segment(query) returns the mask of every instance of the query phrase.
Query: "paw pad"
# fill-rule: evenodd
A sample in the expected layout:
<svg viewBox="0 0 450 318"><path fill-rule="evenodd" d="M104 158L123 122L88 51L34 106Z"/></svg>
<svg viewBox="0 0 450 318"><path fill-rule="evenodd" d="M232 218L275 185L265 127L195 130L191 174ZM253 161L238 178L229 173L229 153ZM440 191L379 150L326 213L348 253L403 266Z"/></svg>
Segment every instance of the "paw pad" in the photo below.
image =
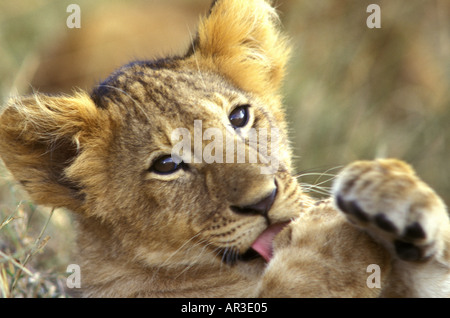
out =
<svg viewBox="0 0 450 318"><path fill-rule="evenodd" d="M337 196L337 204L340 209L345 213L353 216L359 220L363 222L367 222L369 221L369 217L361 208L356 201L344 201L341 196Z"/></svg>
<svg viewBox="0 0 450 318"><path fill-rule="evenodd" d="M371 223L383 232L385 232L394 237L392 238L395 251L399 258L406 261L420 261L427 257L425 257L427 246L422 246L423 241L427 236L425 231L421 224L416 221L406 227L400 228L394 224L387 214L383 213L378 213L372 214L368 213L354 200L346 200L340 195L336 195L336 204L339 209L351 219L360 223L361 226L366 227Z"/></svg>
<svg viewBox="0 0 450 318"><path fill-rule="evenodd" d="M405 238L410 239L424 239L426 238L426 234L422 227L418 222L414 222L413 224L409 225L406 229L405 234Z"/></svg>
<svg viewBox="0 0 450 318"><path fill-rule="evenodd" d="M387 232L392 233L397 233L398 230L396 226L389 220L385 214L381 213L377 215L376 215L374 219L375 222L377 226Z"/></svg>
<svg viewBox="0 0 450 318"><path fill-rule="evenodd" d="M411 243L406 242L399 240L395 240L397 241L394 241L395 250L399 258L406 261L418 261L422 259L423 258L423 254L421 249L415 245Z"/></svg>

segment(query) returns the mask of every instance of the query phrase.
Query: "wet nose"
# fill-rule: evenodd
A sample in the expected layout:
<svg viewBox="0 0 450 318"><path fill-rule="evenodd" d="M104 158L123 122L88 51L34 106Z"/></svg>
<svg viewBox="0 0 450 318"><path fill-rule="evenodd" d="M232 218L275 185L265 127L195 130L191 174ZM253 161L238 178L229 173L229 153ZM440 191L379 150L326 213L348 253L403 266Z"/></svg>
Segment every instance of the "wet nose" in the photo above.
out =
<svg viewBox="0 0 450 318"><path fill-rule="evenodd" d="M258 202L250 205L244 206L232 206L230 207L232 211L239 214L254 215L261 215L266 217L268 212L273 204L275 200L277 193L277 188L275 188L270 194Z"/></svg>

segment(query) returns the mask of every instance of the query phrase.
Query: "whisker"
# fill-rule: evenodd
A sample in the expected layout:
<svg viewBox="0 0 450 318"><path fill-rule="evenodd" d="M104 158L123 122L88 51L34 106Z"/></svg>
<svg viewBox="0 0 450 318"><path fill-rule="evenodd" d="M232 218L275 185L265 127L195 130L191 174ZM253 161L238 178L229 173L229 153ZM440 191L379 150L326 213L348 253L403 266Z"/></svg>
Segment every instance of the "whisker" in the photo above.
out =
<svg viewBox="0 0 450 318"><path fill-rule="evenodd" d="M329 173L334 170L340 169L344 166L337 166L329 168L322 172L316 172L310 171L317 169L312 169L304 172L300 172L294 175L295 178L309 177L316 176L318 177L311 183L307 182L300 182L300 185L305 192L313 192L322 195L329 196L331 193L331 187L323 186L336 178L338 173ZM324 181L321 179L327 177Z"/></svg>
<svg viewBox="0 0 450 318"><path fill-rule="evenodd" d="M224 263L226 263L226 256L228 252L228 247L225 247L223 252L221 261Z"/></svg>
<svg viewBox="0 0 450 318"><path fill-rule="evenodd" d="M177 254L179 253L187 246L188 247L186 251L185 252L189 251L189 250L203 242L207 242L205 240L201 240L192 246L188 246L187 245L193 240L200 235L203 231L199 231L198 233L194 235L189 239L185 242L167 258L166 258L162 264L158 266L158 268L154 271L153 276L153 278L158 274L160 269L169 265L169 261Z"/></svg>
<svg viewBox="0 0 450 318"><path fill-rule="evenodd" d="M311 186L316 187L321 187L322 185L327 183L335 179L338 176L333 176L325 180L318 183L315 183L311 184ZM318 181L317 179L316 181ZM328 188L330 188L329 186Z"/></svg>
<svg viewBox="0 0 450 318"><path fill-rule="evenodd" d="M203 85L205 89L207 88L206 84L203 78L202 72L201 72L198 59L196 55L195 46L195 42L193 38L192 33L189 27L188 28L189 34L190 36L191 44L193 52L193 54L196 64L198 72L199 75Z"/></svg>
<svg viewBox="0 0 450 318"><path fill-rule="evenodd" d="M189 265L184 268L175 278L178 278L186 272L192 268L196 265L196 261L191 261ZM204 251L207 246L211 245L211 243L206 243L203 248L199 254L197 255L197 259L200 259ZM207 242L206 240L202 240L202 242Z"/></svg>
<svg viewBox="0 0 450 318"><path fill-rule="evenodd" d="M184 248L187 244L200 235L204 231L199 231L198 233L193 236L188 240L185 242L176 250L160 265L163 266L167 265L168 261L171 259Z"/></svg>
<svg viewBox="0 0 450 318"><path fill-rule="evenodd" d="M305 185L307 186L302 186L304 192L312 192L323 195L329 196L331 194L331 190L320 188L316 188L313 186Z"/></svg>
<svg viewBox="0 0 450 318"><path fill-rule="evenodd" d="M313 172L315 171L323 169L321 168L314 168L306 170L301 171L293 175L293 177L299 177L304 176L309 174L322 175L326 174L331 171L341 169L345 166L342 165L338 165L340 166L336 166L329 168L322 172ZM334 173L333 175L335 175Z"/></svg>
<svg viewBox="0 0 450 318"><path fill-rule="evenodd" d="M294 175L295 178L300 178L308 176L326 176L333 177L337 176L335 174L323 173L318 173L312 172L310 173L306 173L302 174Z"/></svg>

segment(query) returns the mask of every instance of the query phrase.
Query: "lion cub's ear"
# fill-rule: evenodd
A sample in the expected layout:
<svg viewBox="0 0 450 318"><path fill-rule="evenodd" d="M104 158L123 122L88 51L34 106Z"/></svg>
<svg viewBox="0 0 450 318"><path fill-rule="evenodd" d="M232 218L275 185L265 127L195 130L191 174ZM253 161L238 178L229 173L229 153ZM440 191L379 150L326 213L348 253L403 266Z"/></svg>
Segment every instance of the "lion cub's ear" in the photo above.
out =
<svg viewBox="0 0 450 318"><path fill-rule="evenodd" d="M75 210L82 202L82 196L78 184L66 176L66 168L74 162L89 135L101 126L100 117L100 111L86 94L78 92L75 96L54 97L38 94L28 97L19 97L11 99L0 116L0 155L7 167L13 175L25 188L36 203L54 206L64 206Z"/></svg>
<svg viewBox="0 0 450 318"><path fill-rule="evenodd" d="M279 28L279 19L275 10L267 0L217 0L212 7L208 16L200 21L197 38L192 49L191 54L196 58L198 63L211 64L242 89L260 94L275 93L279 88L285 72L285 68L290 52L286 37L281 34Z"/></svg>

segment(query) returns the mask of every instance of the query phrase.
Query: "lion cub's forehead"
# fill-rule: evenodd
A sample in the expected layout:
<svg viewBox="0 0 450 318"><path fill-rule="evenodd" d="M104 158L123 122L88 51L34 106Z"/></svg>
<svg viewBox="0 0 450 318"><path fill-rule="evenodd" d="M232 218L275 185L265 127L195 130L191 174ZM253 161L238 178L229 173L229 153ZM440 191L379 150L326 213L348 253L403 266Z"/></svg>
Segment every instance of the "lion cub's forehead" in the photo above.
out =
<svg viewBox="0 0 450 318"><path fill-rule="evenodd" d="M245 95L219 75L214 73L184 66L181 62L160 60L155 62L133 62L119 69L103 82L96 87L91 95L97 106L103 109L115 108L128 117L130 113L138 113L146 118L156 118L166 117L173 119L181 117L187 119L201 119L206 116L205 112L218 111L213 108L225 108L236 99L245 99Z"/></svg>

